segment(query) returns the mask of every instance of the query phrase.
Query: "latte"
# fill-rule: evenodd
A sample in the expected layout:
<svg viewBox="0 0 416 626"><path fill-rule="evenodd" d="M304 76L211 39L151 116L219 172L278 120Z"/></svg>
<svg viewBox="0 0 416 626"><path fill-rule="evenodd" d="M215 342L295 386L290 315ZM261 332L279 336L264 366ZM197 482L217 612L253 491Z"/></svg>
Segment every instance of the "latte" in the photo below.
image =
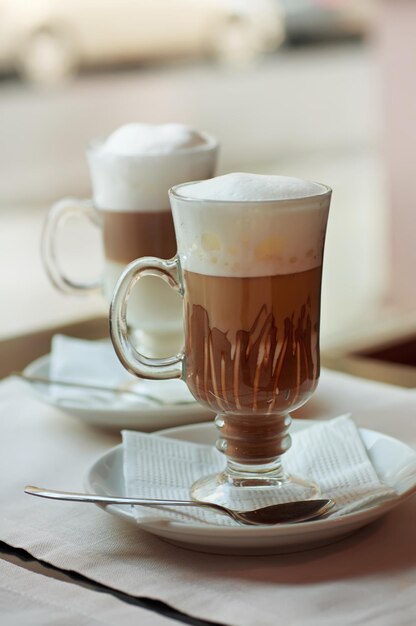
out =
<svg viewBox="0 0 416 626"><path fill-rule="evenodd" d="M158 379L183 378L196 399L217 413L215 422L219 432L216 447L227 456L227 467L222 473L202 477L191 486L191 494L194 499L220 503L233 508L254 508L266 488L273 502L301 500L316 496L320 492L315 482L285 475L279 458L290 446L290 411L297 409L309 399L316 387L320 371L319 343L320 303L323 251L331 192L326 186L294 178L235 173L208 180L177 185L169 191L178 247L177 255L169 261L146 257L137 260L124 272L115 292L110 312L111 335L116 352L127 369L139 376ZM141 353L131 349L123 318L127 298L132 285L150 272L158 273L184 299L185 346L183 351L167 359L145 359Z"/></svg>
<svg viewBox="0 0 416 626"><path fill-rule="evenodd" d="M283 452L285 443L281 436L276 438L268 416L285 415L304 404L316 388L319 376L319 334L322 258L328 207L326 187L298 179L242 174L230 174L207 181L180 186L172 204L176 224L181 211L181 226L177 231L184 286L185 328L185 379L193 395L201 402L221 415L221 432L229 457L247 463L257 463L259 459L272 459ZM184 220L184 205L193 203Z"/></svg>

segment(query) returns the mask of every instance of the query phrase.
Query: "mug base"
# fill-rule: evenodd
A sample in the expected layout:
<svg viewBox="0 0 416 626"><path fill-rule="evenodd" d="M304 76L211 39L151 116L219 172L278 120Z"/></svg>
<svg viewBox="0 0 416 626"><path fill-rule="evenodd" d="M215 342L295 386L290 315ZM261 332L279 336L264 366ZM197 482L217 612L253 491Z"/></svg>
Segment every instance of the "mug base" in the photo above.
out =
<svg viewBox="0 0 416 626"><path fill-rule="evenodd" d="M279 472L277 476L260 474L256 476L254 472L250 475L234 475L226 470L221 473L207 476L197 480L192 486L190 492L192 499L207 502L215 503L237 511L246 511L275 504L314 499L322 495L319 486L312 481L295 476Z"/></svg>

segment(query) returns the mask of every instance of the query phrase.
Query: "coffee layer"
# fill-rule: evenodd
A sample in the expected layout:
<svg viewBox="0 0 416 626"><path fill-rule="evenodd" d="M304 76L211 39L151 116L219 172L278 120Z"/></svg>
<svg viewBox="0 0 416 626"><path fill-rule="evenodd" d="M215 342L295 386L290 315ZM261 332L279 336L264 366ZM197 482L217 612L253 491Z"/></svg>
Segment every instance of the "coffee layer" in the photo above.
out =
<svg viewBox="0 0 416 626"><path fill-rule="evenodd" d="M172 216L170 209L162 211L138 212L102 211L103 238L105 255L107 259L121 263L125 265L142 256L155 256L166 259L174 256L176 252L176 242Z"/></svg>
<svg viewBox="0 0 416 626"><path fill-rule="evenodd" d="M283 414L302 405L315 389L319 373L319 334L321 266L307 271L275 276L240 278L203 275L184 271L186 318L186 381L191 391L198 400L220 413L228 412L233 414L266 416L278 413Z"/></svg>

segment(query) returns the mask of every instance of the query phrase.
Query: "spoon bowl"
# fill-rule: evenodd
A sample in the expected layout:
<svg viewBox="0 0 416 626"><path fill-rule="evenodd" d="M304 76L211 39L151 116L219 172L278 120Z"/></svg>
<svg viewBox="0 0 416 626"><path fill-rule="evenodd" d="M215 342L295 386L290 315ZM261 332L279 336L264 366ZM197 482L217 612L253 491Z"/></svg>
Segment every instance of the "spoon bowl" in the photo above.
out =
<svg viewBox="0 0 416 626"><path fill-rule="evenodd" d="M247 511L235 511L214 503L197 501L138 498L111 496L73 492L59 491L32 486L25 486L24 493L48 499L91 503L104 505L109 504L145 506L175 506L198 507L212 510L218 513L226 515L241 524L248 525L272 525L307 521L321 517L329 512L335 504L331 499L321 499L287 502Z"/></svg>

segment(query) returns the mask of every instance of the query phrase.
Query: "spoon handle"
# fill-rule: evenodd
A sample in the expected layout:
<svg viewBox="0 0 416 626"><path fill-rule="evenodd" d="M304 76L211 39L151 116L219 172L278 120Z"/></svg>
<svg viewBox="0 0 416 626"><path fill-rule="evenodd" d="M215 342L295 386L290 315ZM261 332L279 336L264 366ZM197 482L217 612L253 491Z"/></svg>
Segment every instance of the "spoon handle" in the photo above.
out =
<svg viewBox="0 0 416 626"><path fill-rule="evenodd" d="M263 525L304 521L322 516L334 505L333 500L316 500L282 503L269 506L249 511L232 511L218 504L209 502L167 499L134 498L115 496L107 496L92 494L51 490L33 486L26 486L24 490L27 494L49 499L93 503L100 505L110 504L156 506L162 505L169 506L204 507L230 517L239 523L253 525Z"/></svg>
<svg viewBox="0 0 416 626"><path fill-rule="evenodd" d="M150 505L183 506L200 507L206 506L212 509L215 505L209 503L190 501L169 499L169 500L162 499L134 498L114 496L104 496L100 495L52 490L29 485L24 488L25 493L43 498L59 500L105 504L138 505Z"/></svg>

